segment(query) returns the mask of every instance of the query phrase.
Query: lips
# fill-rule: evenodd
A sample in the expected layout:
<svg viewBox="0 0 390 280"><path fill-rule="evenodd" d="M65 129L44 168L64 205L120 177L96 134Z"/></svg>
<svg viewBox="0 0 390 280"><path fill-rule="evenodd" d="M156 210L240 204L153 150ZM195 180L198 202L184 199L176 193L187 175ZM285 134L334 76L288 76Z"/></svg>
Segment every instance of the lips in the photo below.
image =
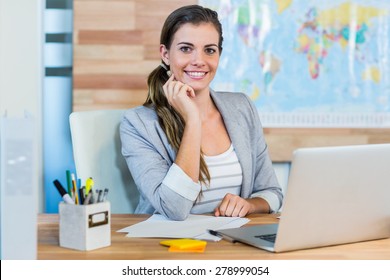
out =
<svg viewBox="0 0 390 280"><path fill-rule="evenodd" d="M191 71L186 71L185 73L192 78L198 79L204 77L207 73L207 72Z"/></svg>

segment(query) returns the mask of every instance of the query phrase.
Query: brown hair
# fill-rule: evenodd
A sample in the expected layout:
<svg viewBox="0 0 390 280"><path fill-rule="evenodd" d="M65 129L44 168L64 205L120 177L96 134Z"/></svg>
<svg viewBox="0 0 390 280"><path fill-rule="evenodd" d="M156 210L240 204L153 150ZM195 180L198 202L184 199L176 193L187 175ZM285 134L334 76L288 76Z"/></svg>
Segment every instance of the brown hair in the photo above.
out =
<svg viewBox="0 0 390 280"><path fill-rule="evenodd" d="M147 82L148 84L148 96L143 106L154 107L158 116L160 124L167 136L169 142L174 149L178 151L184 131L185 122L181 116L168 102L163 91L163 86L169 78L167 71L169 67L162 60L162 64L156 68L149 74ZM209 23L213 24L219 34L219 40L218 45L220 53L222 52L222 44L223 40L222 31L222 26L218 18L217 12L207 8L197 5L188 5L180 8L172 12L167 18L162 29L160 39L160 44L163 44L169 50L173 41L174 35L183 24L190 23L196 25L204 23ZM203 183L209 182L210 176L201 150L200 164L199 181Z"/></svg>

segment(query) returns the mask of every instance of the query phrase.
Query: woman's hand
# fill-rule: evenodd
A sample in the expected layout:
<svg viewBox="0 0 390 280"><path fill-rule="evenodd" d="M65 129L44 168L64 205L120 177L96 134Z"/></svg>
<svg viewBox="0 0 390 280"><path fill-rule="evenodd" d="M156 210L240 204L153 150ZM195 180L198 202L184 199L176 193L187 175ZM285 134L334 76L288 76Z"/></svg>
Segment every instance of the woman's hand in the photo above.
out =
<svg viewBox="0 0 390 280"><path fill-rule="evenodd" d="M216 208L214 212L215 216L243 217L247 215L249 212L251 208L251 204L246 200L237 195L234 195L230 193L226 194L219 206Z"/></svg>
<svg viewBox="0 0 390 280"><path fill-rule="evenodd" d="M163 88L165 95L169 103L183 118L187 122L190 118L195 117L199 118L199 110L196 104L193 99L196 97L194 90L189 86L179 81L175 80L173 73L164 85Z"/></svg>
<svg viewBox="0 0 390 280"><path fill-rule="evenodd" d="M264 199L258 197L254 198L245 199L239 196L227 193L220 204L214 211L214 215L218 217L218 216L239 217L243 217L249 214L254 213L269 213L270 210L269 205Z"/></svg>

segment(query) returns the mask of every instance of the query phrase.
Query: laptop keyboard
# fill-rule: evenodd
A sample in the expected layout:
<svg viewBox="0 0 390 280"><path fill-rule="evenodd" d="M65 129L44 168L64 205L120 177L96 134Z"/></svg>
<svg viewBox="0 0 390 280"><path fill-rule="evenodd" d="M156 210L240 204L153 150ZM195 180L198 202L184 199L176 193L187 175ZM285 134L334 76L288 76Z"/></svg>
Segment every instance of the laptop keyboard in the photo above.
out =
<svg viewBox="0 0 390 280"><path fill-rule="evenodd" d="M270 242L275 243L276 238L276 234L267 234L265 235L261 235L255 236L255 238L259 238Z"/></svg>

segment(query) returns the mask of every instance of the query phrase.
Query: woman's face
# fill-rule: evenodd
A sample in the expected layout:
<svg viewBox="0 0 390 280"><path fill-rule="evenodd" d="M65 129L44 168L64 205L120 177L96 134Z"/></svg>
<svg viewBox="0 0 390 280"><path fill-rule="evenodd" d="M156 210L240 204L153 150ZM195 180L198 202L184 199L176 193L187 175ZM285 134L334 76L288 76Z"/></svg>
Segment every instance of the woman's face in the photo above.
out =
<svg viewBox="0 0 390 280"><path fill-rule="evenodd" d="M219 35L214 26L210 23L203 23L199 25L195 25L188 23L181 26L175 34L169 50L163 45L160 46L160 50L161 56L165 63L170 65L170 70L174 75L176 80L180 81L192 87L196 93L205 90L209 91L209 84L213 79L217 70L220 56L218 45L219 41Z"/></svg>

